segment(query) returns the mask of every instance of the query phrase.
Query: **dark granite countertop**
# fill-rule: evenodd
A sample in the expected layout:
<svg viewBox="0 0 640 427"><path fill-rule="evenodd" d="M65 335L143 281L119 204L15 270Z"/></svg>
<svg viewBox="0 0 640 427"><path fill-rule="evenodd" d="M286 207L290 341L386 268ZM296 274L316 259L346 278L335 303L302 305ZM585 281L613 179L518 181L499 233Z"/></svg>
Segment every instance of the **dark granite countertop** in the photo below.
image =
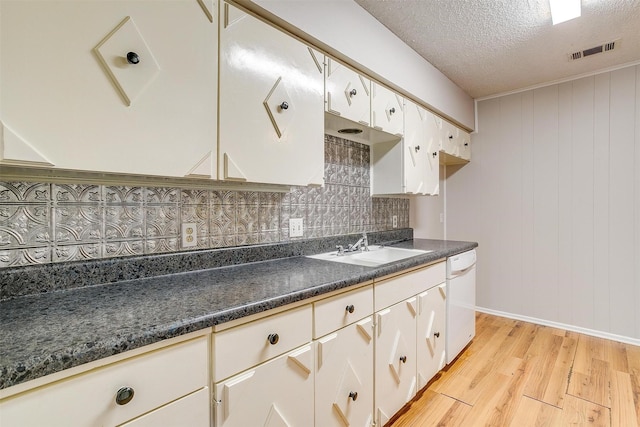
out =
<svg viewBox="0 0 640 427"><path fill-rule="evenodd" d="M477 243L416 239L395 244L400 247L428 250L433 252L374 268L324 261L298 256L157 276L17 297L0 302L0 389L146 345L303 300L447 257L476 247Z"/></svg>

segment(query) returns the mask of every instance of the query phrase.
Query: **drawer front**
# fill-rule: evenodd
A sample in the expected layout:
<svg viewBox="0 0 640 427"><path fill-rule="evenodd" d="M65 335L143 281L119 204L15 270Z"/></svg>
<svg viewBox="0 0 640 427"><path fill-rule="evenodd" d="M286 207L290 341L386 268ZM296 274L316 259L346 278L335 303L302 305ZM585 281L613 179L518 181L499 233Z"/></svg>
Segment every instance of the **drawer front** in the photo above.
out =
<svg viewBox="0 0 640 427"><path fill-rule="evenodd" d="M372 314L373 310L373 288L371 284L362 288L348 292L329 298L314 303L314 338L318 338L336 330L346 326Z"/></svg>
<svg viewBox="0 0 640 427"><path fill-rule="evenodd" d="M71 427L76 426L97 426L118 425L202 388L207 386L208 378L208 340L204 337L120 362L36 389L32 391L0 403L0 410L3 426L34 426L38 425ZM134 392L133 397L127 404L116 404L116 394L124 387L130 387Z"/></svg>
<svg viewBox="0 0 640 427"><path fill-rule="evenodd" d="M446 281L446 261L442 262L417 270L378 282L374 282L374 298L376 311L383 309L440 284Z"/></svg>
<svg viewBox="0 0 640 427"><path fill-rule="evenodd" d="M122 427L146 427L171 426L209 427L210 423L211 413L209 403L209 388L206 387L196 392L171 403L151 412L122 425Z"/></svg>
<svg viewBox="0 0 640 427"><path fill-rule="evenodd" d="M302 307L284 312L221 332L213 334L213 372L214 382L217 382L286 352L311 341L312 327L312 312L311 303Z"/></svg>

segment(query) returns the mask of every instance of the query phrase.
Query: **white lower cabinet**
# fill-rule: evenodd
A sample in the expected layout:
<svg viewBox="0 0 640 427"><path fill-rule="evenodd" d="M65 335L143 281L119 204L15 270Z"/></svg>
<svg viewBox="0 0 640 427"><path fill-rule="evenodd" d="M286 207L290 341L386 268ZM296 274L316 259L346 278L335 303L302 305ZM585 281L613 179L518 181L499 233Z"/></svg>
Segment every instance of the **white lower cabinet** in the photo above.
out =
<svg viewBox="0 0 640 427"><path fill-rule="evenodd" d="M376 313L375 376L375 393L376 425L384 425L403 405L414 397L416 393L416 333L417 301L416 296Z"/></svg>
<svg viewBox="0 0 640 427"><path fill-rule="evenodd" d="M47 426L74 427L115 426L129 421L131 426L164 425L186 425L197 427L206 427L210 425L210 413L208 379L208 341L206 337L196 339L133 357L52 383L0 401L0 423L2 427ZM180 420L190 420L186 424ZM154 420L163 420L159 424ZM169 420L176 420L175 424Z"/></svg>
<svg viewBox="0 0 640 427"><path fill-rule="evenodd" d="M417 386L418 390L423 388L446 364L445 344L446 330L446 284L443 283L418 295L417 340Z"/></svg>
<svg viewBox="0 0 640 427"><path fill-rule="evenodd" d="M374 337L372 311L373 313L373 294L372 285L363 287L314 303L314 323L316 332L327 333L314 341L316 355L315 376L315 426L329 427L356 426L370 426L373 420L373 400L374 386L373 381Z"/></svg>
<svg viewBox="0 0 640 427"><path fill-rule="evenodd" d="M314 398L313 352L311 343L276 358L215 385L214 392L216 426L232 427L263 426L267 427L286 426L313 426Z"/></svg>

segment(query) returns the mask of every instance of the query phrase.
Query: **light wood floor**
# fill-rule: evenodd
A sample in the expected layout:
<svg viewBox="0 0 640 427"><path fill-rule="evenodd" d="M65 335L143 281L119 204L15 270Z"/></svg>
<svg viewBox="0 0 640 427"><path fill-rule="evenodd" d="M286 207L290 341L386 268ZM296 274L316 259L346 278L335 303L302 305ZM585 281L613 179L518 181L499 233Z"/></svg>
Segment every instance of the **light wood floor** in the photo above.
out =
<svg viewBox="0 0 640 427"><path fill-rule="evenodd" d="M591 426L640 427L640 347L552 328L479 313L477 317L476 337L468 348L445 371L441 372L401 415L389 424L394 427L469 426Z"/></svg>

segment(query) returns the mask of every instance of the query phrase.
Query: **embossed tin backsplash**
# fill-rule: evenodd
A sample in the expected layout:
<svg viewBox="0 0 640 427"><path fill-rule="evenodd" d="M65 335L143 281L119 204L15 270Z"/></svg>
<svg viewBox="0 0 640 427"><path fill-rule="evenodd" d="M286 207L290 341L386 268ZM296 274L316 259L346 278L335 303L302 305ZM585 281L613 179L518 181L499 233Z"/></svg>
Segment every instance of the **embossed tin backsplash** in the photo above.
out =
<svg viewBox="0 0 640 427"><path fill-rule="evenodd" d="M181 222L197 222L198 248L213 248L295 240L289 237L289 218L304 218L304 238L322 237L367 231L392 230L391 216L398 215L398 228L409 227L409 198L370 198L370 155L369 146L327 135L325 139L325 187L292 187L288 193L197 189L13 182L0 182L0 267L181 251Z"/></svg>

